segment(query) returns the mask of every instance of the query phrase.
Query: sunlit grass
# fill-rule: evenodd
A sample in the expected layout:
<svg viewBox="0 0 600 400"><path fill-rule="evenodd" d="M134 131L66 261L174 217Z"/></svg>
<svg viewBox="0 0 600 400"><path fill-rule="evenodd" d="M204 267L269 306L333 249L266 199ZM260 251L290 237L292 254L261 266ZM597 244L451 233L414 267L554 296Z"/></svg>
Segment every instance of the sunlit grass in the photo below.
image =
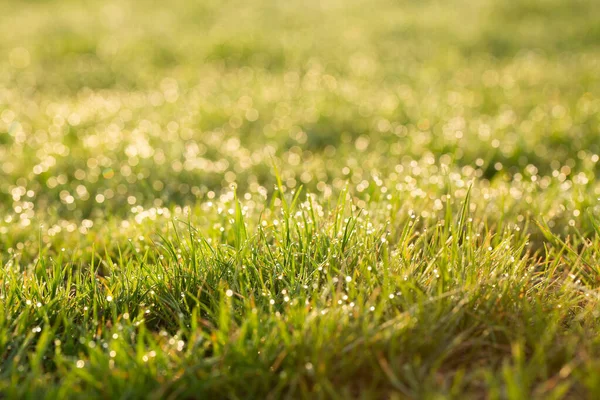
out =
<svg viewBox="0 0 600 400"><path fill-rule="evenodd" d="M318 1L190 2L10 1L0 5L0 225L0 393L8 398L551 398L596 398L600 392L599 296L600 187L595 180L600 160L600 53L599 8L591 1L422 1Z"/></svg>

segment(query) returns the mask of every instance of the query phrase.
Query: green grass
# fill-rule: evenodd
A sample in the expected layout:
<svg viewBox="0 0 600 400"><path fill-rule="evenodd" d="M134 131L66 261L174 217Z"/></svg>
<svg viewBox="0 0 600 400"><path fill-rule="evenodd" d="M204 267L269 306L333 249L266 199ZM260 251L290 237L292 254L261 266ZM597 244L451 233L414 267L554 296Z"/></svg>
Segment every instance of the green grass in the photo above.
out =
<svg viewBox="0 0 600 400"><path fill-rule="evenodd" d="M0 398L303 398L424 399L457 398L527 399L596 398L600 395L600 185L594 179L600 168L600 9L593 0L369 1L152 1L7 0L0 3L0 312Z"/></svg>

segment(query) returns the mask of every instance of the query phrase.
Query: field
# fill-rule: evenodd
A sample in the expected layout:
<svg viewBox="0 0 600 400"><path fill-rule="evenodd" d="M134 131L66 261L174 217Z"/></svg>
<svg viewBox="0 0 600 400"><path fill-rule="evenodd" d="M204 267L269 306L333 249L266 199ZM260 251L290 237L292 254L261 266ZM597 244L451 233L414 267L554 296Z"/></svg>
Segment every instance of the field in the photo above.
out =
<svg viewBox="0 0 600 400"><path fill-rule="evenodd" d="M467 398L520 399L600 398L600 185L594 178L600 167L600 8L595 0L321 0L185 1L3 0L0 5L0 398L37 398L417 399Z"/></svg>

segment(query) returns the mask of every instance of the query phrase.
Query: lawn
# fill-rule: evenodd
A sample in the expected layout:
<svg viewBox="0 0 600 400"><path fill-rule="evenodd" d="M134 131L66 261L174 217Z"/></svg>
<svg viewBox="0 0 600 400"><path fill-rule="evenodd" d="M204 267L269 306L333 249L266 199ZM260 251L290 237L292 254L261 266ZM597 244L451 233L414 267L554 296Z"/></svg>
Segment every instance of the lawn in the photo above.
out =
<svg viewBox="0 0 600 400"><path fill-rule="evenodd" d="M595 0L255 0L251 1L181 0L2 0L0 8L0 398L161 399L446 399L600 398L600 185L594 178L600 170L600 8Z"/></svg>

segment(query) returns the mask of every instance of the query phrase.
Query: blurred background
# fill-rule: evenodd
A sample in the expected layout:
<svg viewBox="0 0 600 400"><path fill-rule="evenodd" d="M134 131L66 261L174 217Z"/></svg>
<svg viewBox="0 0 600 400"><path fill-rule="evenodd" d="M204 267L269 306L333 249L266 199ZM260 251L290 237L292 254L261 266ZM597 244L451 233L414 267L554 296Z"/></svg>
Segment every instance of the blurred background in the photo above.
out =
<svg viewBox="0 0 600 400"><path fill-rule="evenodd" d="M25 225L37 213L77 219L129 213L131 206L168 207L216 197L234 183L247 193L267 193L275 182L272 164L278 164L285 188L293 190L301 185L328 198L350 181L358 194L368 196L368 180L398 180L408 171L415 176L415 165L445 165L484 180L509 179L515 175L569 175L581 168L594 168L598 160L600 120L600 8L597 2L584 0L374 1L216 1L153 0L92 1L5 1L0 2L0 209L16 213Z"/></svg>

